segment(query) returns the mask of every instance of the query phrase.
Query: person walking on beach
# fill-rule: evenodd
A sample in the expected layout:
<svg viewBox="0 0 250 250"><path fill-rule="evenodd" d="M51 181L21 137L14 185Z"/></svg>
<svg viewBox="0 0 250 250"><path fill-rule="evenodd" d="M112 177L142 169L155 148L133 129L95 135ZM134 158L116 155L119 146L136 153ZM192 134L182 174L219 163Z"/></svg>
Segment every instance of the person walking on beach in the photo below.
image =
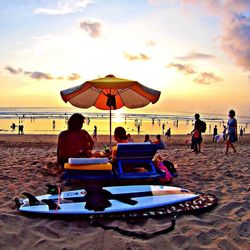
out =
<svg viewBox="0 0 250 250"><path fill-rule="evenodd" d="M218 131L217 126L216 124L213 130L213 142L215 142L215 139L218 134Z"/></svg>
<svg viewBox="0 0 250 250"><path fill-rule="evenodd" d="M162 133L164 136L165 128L165 123L163 123L162 126Z"/></svg>
<svg viewBox="0 0 250 250"><path fill-rule="evenodd" d="M165 134L167 137L167 139L170 139L171 135L171 128L168 128Z"/></svg>
<svg viewBox="0 0 250 250"><path fill-rule="evenodd" d="M207 128L204 128L204 122L200 120L200 116L197 112L194 117L195 117L195 121L194 128L191 132L191 134L193 134L192 138L191 149L193 149L193 151L197 153L200 152L201 148L202 138L202 131L203 131Z"/></svg>
<svg viewBox="0 0 250 250"><path fill-rule="evenodd" d="M68 158L75 157L84 157L89 158L92 154L91 150L93 149L94 143L93 139L92 138L87 131L82 129L82 127L85 118L81 114L75 113L69 118L68 123L68 129L60 133L58 138L57 155L57 160L58 164L61 168L61 170L64 170L64 164L68 162Z"/></svg>
<svg viewBox="0 0 250 250"><path fill-rule="evenodd" d="M223 126L223 137L224 141L225 141L227 137L226 132L227 128L224 124Z"/></svg>
<svg viewBox="0 0 250 250"><path fill-rule="evenodd" d="M228 115L229 117L229 119L227 125L228 137L226 141L226 150L225 154L227 154L229 149L229 145L233 150L235 155L236 151L235 146L232 144L234 143L238 140L237 131L237 120L235 118L235 112L234 110L230 110Z"/></svg>
<svg viewBox="0 0 250 250"><path fill-rule="evenodd" d="M92 137L93 136L94 143L95 142L97 142L97 127L95 124L94 129Z"/></svg>
<svg viewBox="0 0 250 250"><path fill-rule="evenodd" d="M243 137L243 128L241 126L240 133L240 137Z"/></svg>

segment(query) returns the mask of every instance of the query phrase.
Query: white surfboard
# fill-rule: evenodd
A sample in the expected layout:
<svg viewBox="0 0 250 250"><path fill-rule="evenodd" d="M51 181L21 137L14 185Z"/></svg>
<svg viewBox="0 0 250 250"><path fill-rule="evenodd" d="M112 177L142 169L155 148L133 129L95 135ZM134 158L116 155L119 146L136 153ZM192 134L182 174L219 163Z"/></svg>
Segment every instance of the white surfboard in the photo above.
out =
<svg viewBox="0 0 250 250"><path fill-rule="evenodd" d="M196 198L200 195L194 193L189 190L177 187L157 185L134 185L132 186L120 186L106 187L102 188L110 192L115 196L120 196L128 197L137 202L135 205L131 205L115 199L109 199L112 205L103 211L99 211L89 210L85 208L85 197L86 193L85 189L63 192L59 195L52 195L48 194L35 197L40 203L35 205L30 205L28 198L23 199L19 199L20 203L19 209L21 212L47 214L66 214L83 215L115 213L124 212L128 212L148 209L155 208L178 203ZM59 206L59 209L49 209L49 206L42 201L43 199L52 201Z"/></svg>

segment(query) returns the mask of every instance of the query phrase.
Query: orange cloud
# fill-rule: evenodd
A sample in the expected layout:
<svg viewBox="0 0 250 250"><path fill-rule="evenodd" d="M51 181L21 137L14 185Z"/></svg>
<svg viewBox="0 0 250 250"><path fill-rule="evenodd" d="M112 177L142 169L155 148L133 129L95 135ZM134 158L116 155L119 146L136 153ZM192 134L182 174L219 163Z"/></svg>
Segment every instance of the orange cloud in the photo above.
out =
<svg viewBox="0 0 250 250"><path fill-rule="evenodd" d="M38 80L46 79L47 80L51 80L55 78L50 75L50 74L42 72L36 71L32 72L26 71L25 70L24 75L30 76L28 77Z"/></svg>
<svg viewBox="0 0 250 250"><path fill-rule="evenodd" d="M127 60L131 61L138 60L149 60L150 58L150 57L143 53L136 54L132 55L134 54L130 54L126 52L124 52L124 56Z"/></svg>
<svg viewBox="0 0 250 250"><path fill-rule="evenodd" d="M20 68L16 69L10 66L7 66L3 69L7 69L5 70L10 71L8 72L15 75L20 74L24 71Z"/></svg>
<svg viewBox="0 0 250 250"><path fill-rule="evenodd" d="M191 52L187 53L186 55L182 56L176 57L176 59L185 60L204 60L211 59L215 58L215 56L203 53Z"/></svg>
<svg viewBox="0 0 250 250"><path fill-rule="evenodd" d="M190 64L185 64L175 63L171 63L166 67L170 68L172 67L177 69L179 71L184 73L185 74L194 74L197 72L194 70L194 66Z"/></svg>
<svg viewBox="0 0 250 250"><path fill-rule="evenodd" d="M193 79L194 81L194 82L205 85L208 85L212 83L222 81L223 79L215 75L214 73L210 72L203 72L199 73L198 77Z"/></svg>
<svg viewBox="0 0 250 250"><path fill-rule="evenodd" d="M76 73L73 73L67 77L67 80L72 81L77 80L82 77L80 75Z"/></svg>
<svg viewBox="0 0 250 250"><path fill-rule="evenodd" d="M100 22L88 20L82 20L80 23L80 28L86 31L91 37L96 38L101 36L101 30L102 26Z"/></svg>

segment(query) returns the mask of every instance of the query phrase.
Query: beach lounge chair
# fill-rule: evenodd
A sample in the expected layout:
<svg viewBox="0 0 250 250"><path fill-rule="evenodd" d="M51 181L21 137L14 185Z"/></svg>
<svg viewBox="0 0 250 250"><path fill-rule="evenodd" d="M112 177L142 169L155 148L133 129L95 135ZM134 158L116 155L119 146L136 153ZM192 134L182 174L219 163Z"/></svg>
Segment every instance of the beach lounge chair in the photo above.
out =
<svg viewBox="0 0 250 250"><path fill-rule="evenodd" d="M122 144L117 144L117 150L116 159L117 161L114 168L118 180L139 180L139 181L147 179L150 181L159 181L160 178L164 176L164 172L160 171L161 170L156 169L152 161L153 158L158 149L158 145L149 143L124 143Z"/></svg>
<svg viewBox="0 0 250 250"><path fill-rule="evenodd" d="M113 181L114 177L114 173L112 171L112 166L108 159L109 158L69 158L69 162L64 164L65 172L64 170L63 178L66 179L66 185L70 185L71 181L71 179L76 179L85 181L86 183L90 182L94 180L98 182L109 181Z"/></svg>

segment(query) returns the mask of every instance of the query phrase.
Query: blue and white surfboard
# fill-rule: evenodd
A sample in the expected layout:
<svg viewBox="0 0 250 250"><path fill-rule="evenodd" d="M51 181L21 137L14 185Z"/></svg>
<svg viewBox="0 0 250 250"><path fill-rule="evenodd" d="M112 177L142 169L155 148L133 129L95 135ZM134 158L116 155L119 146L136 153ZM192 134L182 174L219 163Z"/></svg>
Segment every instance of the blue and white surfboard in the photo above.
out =
<svg viewBox="0 0 250 250"><path fill-rule="evenodd" d="M86 202L85 195L87 194L85 189L63 192L59 195L53 195L47 194L39 196L35 196L35 202L31 202L28 198L18 199L19 204L19 211L29 213L52 214L58 214L87 215L127 212L149 209L155 208L178 203L194 199L200 195L194 193L189 190L177 187L158 185L132 185L130 186L118 186L106 187L102 188L113 194L114 198L110 198L111 206L106 208L104 211L99 211L89 210L85 208ZM133 205L120 201L116 197L126 197L131 199L137 203ZM50 204L59 206L56 208L51 208L48 204Z"/></svg>

